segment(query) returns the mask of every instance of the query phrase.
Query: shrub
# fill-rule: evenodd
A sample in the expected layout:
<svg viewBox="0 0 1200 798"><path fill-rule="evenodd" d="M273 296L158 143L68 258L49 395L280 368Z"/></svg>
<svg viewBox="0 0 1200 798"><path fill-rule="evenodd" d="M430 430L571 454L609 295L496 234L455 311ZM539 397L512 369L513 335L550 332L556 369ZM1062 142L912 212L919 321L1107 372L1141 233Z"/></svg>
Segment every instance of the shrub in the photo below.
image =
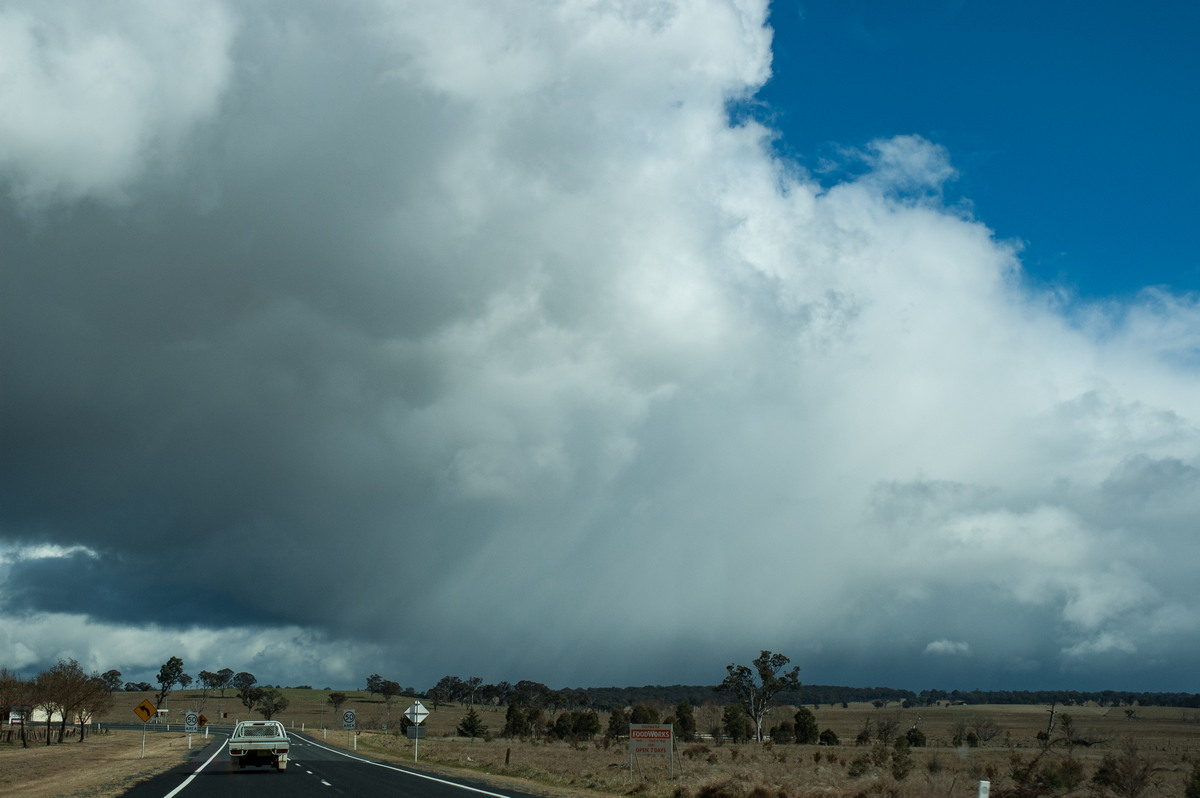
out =
<svg viewBox="0 0 1200 798"><path fill-rule="evenodd" d="M1120 754L1106 753L1099 768L1092 779L1094 783L1107 787L1122 798L1139 798L1151 787L1153 771L1153 763L1142 757L1135 742L1130 739L1125 741Z"/></svg>
<svg viewBox="0 0 1200 798"><path fill-rule="evenodd" d="M796 740L795 728L792 722L788 721L784 721L770 729L770 738L772 743L781 744L790 744Z"/></svg>
<svg viewBox="0 0 1200 798"><path fill-rule="evenodd" d="M1185 798L1200 798L1200 761L1197 761L1194 765L1188 781L1185 786L1184 794Z"/></svg>
<svg viewBox="0 0 1200 798"><path fill-rule="evenodd" d="M488 727L472 706L467 715L462 718L456 730L460 736L474 738L484 736Z"/></svg>

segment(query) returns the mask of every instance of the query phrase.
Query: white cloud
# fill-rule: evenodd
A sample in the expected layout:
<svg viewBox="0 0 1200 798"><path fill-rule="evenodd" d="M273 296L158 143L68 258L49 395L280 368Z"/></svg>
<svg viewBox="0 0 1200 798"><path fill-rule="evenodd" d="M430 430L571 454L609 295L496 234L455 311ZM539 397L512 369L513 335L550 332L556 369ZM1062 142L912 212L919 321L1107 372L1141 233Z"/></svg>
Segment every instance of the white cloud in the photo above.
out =
<svg viewBox="0 0 1200 798"><path fill-rule="evenodd" d="M99 7L89 2L11 2L0 13L0 105L10 110L0 117L0 174L8 175L9 191L37 208L57 199L70 201L85 198L118 199L151 165L169 169L195 127L213 117L231 70L227 50L234 31L229 14L215 2L152 2L131 0Z"/></svg>
<svg viewBox="0 0 1200 798"><path fill-rule="evenodd" d="M944 639L929 642L924 649L924 653L928 655L943 656L969 656L971 652L969 644L962 641L953 641Z"/></svg>

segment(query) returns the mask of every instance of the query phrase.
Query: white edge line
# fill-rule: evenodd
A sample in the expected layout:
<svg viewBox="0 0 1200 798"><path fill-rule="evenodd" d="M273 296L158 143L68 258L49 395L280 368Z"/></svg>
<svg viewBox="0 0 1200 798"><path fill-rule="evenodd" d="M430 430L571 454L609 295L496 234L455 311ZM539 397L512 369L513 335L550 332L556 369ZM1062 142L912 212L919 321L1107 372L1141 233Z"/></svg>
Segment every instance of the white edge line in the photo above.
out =
<svg viewBox="0 0 1200 798"><path fill-rule="evenodd" d="M509 798L509 796L449 781L415 771L383 763L373 761L349 754L339 749L328 747L309 738L306 742L338 755L367 764L414 776L449 786L496 798Z"/></svg>
<svg viewBox="0 0 1200 798"><path fill-rule="evenodd" d="M226 739L218 748L213 755L196 769L192 774L173 790L165 795L164 798L172 798L188 786L191 782L203 769L209 765L224 748L228 741Z"/></svg>

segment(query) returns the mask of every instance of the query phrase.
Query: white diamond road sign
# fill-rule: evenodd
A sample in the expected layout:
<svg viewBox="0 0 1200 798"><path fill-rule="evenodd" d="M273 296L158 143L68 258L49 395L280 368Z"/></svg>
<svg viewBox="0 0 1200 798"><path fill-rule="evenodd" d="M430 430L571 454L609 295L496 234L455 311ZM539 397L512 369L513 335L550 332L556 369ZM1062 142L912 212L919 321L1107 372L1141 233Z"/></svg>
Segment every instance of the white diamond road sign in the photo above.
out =
<svg viewBox="0 0 1200 798"><path fill-rule="evenodd" d="M404 714L411 722L419 725L429 714L428 710L422 705L420 701L414 701L411 707Z"/></svg>

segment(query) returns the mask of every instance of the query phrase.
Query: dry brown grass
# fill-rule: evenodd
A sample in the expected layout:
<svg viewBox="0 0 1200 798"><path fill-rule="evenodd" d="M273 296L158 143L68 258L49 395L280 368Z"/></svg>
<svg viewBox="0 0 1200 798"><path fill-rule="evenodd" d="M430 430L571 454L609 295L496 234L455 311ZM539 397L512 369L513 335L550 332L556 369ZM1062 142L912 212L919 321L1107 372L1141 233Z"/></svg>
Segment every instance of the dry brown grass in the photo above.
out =
<svg viewBox="0 0 1200 798"><path fill-rule="evenodd" d="M626 744L598 740L581 743L457 738L453 732L467 709L454 705L441 707L426 720L429 737L420 742L419 767L440 772L465 771L498 787L512 786L549 795L640 795L649 798L931 798L974 795L979 779L992 780L994 793L1012 785L1013 758L1027 762L1042 751L1035 735L1046 728L1048 706L946 706L904 710L857 705L846 708L825 706L815 711L819 727L835 731L844 744L834 747L699 743L681 745L679 763L670 776L665 758L645 758L630 772ZM1054 747L1041 761L1058 762L1069 756L1080 762L1089 778L1106 752L1115 752L1126 737L1137 741L1143 756L1154 761L1157 783L1148 796L1180 796L1192 762L1200 758L1200 711L1155 707L1139 708L1131 719L1122 707L1058 707L1071 716L1079 736L1097 744ZM177 733L149 737L159 758L140 762L140 733L112 733L30 755L16 746L0 745L0 793L37 798L61 795L107 796L120 794L57 785L67 769L47 764L52 756L81 757L91 781L115 783L119 775L161 772L186 757L186 737ZM343 709L356 709L359 729L356 737L341 729L341 715L326 704L326 691L286 691L292 703L279 717L290 729L307 731L330 746L356 749L402 764L413 765L413 743L398 733L400 717L412 698L396 699L390 708L376 697L353 691ZM901 733L919 721L929 746L911 751L913 767L903 780L893 777L888 753L874 746L856 746L852 743L866 722L894 721ZM172 715L199 708L216 724L252 716L232 697L202 699L196 691L171 695ZM955 748L949 745L959 726L972 727L985 720L997 726L996 736L977 748ZM131 710L145 694L117 694L118 704L104 720L126 722L136 719ZM503 708L478 708L492 735L504 726ZM702 732L716 712L700 707L696 717ZM41 779L10 793L18 773ZM767 724L791 718L794 708L777 708ZM1093 795L1086 783L1068 795ZM26 757L29 767L9 768ZM44 775L49 768L57 772L53 779Z"/></svg>
<svg viewBox="0 0 1200 798"><path fill-rule="evenodd" d="M24 750L20 744L0 744L0 795L13 798L112 798L125 792L132 784L163 772L186 760L189 752L185 733L147 734L145 754L142 758L142 735L140 731L113 731L90 735L81 743L73 740L47 746L41 741Z"/></svg>

